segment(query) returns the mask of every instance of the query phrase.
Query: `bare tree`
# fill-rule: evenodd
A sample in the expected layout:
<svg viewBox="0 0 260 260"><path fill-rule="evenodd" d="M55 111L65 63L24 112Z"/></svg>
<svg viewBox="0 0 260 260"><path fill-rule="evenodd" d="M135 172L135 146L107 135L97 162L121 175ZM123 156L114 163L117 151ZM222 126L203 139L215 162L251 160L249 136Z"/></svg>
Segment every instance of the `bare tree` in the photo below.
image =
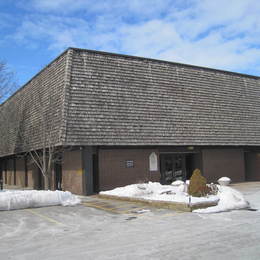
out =
<svg viewBox="0 0 260 260"><path fill-rule="evenodd" d="M4 102L5 98L6 99L17 89L17 85L15 81L15 77L14 72L11 71L8 67L6 63L2 61L0 61L0 104Z"/></svg>
<svg viewBox="0 0 260 260"><path fill-rule="evenodd" d="M32 102L37 105L37 112L39 117L38 128L37 128L41 136L39 138L39 144L40 149L36 150L27 150L32 160L37 166L41 173L44 179L44 189L51 189L51 180L53 168L55 163L61 163L61 159L63 148L56 147L55 142L56 141L55 128L54 116L52 114L56 112L53 110L54 104L54 100L52 96L44 97L43 93L39 92L32 98L36 99ZM38 79L39 86L43 86L41 79ZM41 89L44 91L44 88Z"/></svg>
<svg viewBox="0 0 260 260"><path fill-rule="evenodd" d="M7 109L3 107L2 103L17 89L17 85L15 81L14 73L9 69L5 62L1 61L0 62L0 125L1 129L0 130L1 141L0 142L0 147L2 151L6 149L8 150L10 148L9 143L8 136L10 132L10 128L6 127L10 125L10 120L8 120L7 115ZM3 184L3 175L1 169L0 170L0 185L2 188ZM9 109L9 114L12 114L13 110L14 109ZM5 125L5 128L2 127L1 126Z"/></svg>
<svg viewBox="0 0 260 260"><path fill-rule="evenodd" d="M47 138L46 140L46 145L40 150L35 150L29 151L32 161L36 164L42 175L44 179L44 190L51 189L51 180L54 163L61 163L61 157L62 151L51 144Z"/></svg>
<svg viewBox="0 0 260 260"><path fill-rule="evenodd" d="M0 126L2 126L0 130L1 138L1 143L0 141L1 148L5 150L9 147L10 147L8 138L11 132L15 130L15 125L17 125L17 117L16 119L17 114L15 110L17 105L16 104L8 105L3 104L4 102L17 88L18 87L15 80L14 74L10 69L5 62L1 61L0 62ZM10 120L11 117L14 120Z"/></svg>
<svg viewBox="0 0 260 260"><path fill-rule="evenodd" d="M2 149L6 150L10 146L8 136L9 138L10 133L15 129L18 121L17 118L17 113L16 109L18 104L6 105L3 104L6 99L12 94L13 94L18 87L18 86L15 80L14 72L12 72L5 62L1 61L0 62L0 126L5 126L0 128L1 132L0 130L1 136L1 141L0 143L2 147ZM12 120L9 119L12 118Z"/></svg>
<svg viewBox="0 0 260 260"><path fill-rule="evenodd" d="M4 102L13 92L17 88L14 82L13 77L14 74L10 72L5 63L0 62L0 137L0 150L7 151L10 153L29 155L32 163L36 164L43 177L44 181L44 189L50 189L53 167L55 163L61 163L62 148L56 147L57 132L55 120L58 116L53 116L53 113L59 113L52 108L55 107L55 99L48 89L45 80L39 75L35 81L37 88L31 88L26 94L22 92L17 94L14 99L8 100L8 102Z"/></svg>

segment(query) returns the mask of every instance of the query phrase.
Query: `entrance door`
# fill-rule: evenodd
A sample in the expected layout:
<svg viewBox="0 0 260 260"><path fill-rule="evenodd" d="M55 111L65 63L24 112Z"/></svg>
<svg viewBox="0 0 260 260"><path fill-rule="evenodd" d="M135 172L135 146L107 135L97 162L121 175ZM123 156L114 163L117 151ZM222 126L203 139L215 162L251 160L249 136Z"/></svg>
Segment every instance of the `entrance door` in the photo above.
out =
<svg viewBox="0 0 260 260"><path fill-rule="evenodd" d="M56 163L55 166L55 189L58 190L62 190L62 165L60 163Z"/></svg>
<svg viewBox="0 0 260 260"><path fill-rule="evenodd" d="M164 184L171 184L173 181L178 180L186 180L186 176L185 155L183 154L162 154L161 156L160 154L161 178L161 183Z"/></svg>

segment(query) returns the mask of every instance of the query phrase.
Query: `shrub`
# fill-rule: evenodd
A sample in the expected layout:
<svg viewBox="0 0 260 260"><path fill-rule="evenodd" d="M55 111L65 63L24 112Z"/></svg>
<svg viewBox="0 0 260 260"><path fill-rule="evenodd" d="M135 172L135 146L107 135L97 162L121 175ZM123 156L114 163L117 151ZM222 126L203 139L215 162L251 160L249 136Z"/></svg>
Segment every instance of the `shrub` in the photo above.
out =
<svg viewBox="0 0 260 260"><path fill-rule="evenodd" d="M188 190L189 195L196 197L206 196L207 195L211 193L211 189L208 185L207 187L207 182L206 178L201 175L201 171L199 169L195 169L191 177L189 185Z"/></svg>

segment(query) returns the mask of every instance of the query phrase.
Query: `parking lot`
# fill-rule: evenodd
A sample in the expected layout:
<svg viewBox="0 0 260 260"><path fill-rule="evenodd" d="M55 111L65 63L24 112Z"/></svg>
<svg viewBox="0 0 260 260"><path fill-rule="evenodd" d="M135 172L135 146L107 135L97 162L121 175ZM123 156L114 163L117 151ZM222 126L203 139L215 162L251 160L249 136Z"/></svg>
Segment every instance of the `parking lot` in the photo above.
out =
<svg viewBox="0 0 260 260"><path fill-rule="evenodd" d="M0 259L139 259L220 259L224 258L233 259L260 259L260 212L243 210L214 214L202 214L175 212L171 210L151 208L144 205L119 201L112 201L91 197L84 199L81 205L73 207L64 207L60 206L0 212ZM253 201L255 206L259 206L260 196L260 183L246 185L237 188L244 191L249 201Z"/></svg>

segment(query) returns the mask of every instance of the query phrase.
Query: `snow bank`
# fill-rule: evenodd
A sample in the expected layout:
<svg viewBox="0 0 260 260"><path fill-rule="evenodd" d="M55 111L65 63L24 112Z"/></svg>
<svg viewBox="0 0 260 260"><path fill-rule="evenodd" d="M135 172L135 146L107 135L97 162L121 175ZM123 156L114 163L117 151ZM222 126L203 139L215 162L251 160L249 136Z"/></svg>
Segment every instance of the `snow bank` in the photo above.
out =
<svg viewBox="0 0 260 260"><path fill-rule="evenodd" d="M179 186L184 184L184 182L180 180L177 180L173 182L170 184L173 186Z"/></svg>
<svg viewBox="0 0 260 260"><path fill-rule="evenodd" d="M214 213L232 210L237 209L241 209L249 207L249 203L248 203L240 192L232 188L225 186L221 186L217 185L219 190L217 196L219 197L219 201L217 206L210 207L203 209L198 209L193 211L193 212L200 213Z"/></svg>
<svg viewBox="0 0 260 260"><path fill-rule="evenodd" d="M67 191L66 192L60 191L46 191L26 190L24 191L20 190L8 190L0 192L0 210L7 210L20 209L37 207L52 206L57 205L68 206L72 206L80 203L80 199L78 197Z"/></svg>
<svg viewBox="0 0 260 260"><path fill-rule="evenodd" d="M218 206L209 207L205 209L199 209L192 211L198 213L213 213L232 210L236 209L240 209L249 207L249 203L248 203L240 192L234 189L227 186L223 186L217 185L218 189L217 195L212 195L205 197L190 197L187 193L187 184L180 182L174 182L173 185L162 185L156 182L148 182L150 183L134 184L123 187L121 187L108 191L100 192L100 194L117 196L124 197L130 197L143 199L150 200L156 200L174 202L186 203L192 205L207 202L218 202ZM189 198L191 199L189 202Z"/></svg>
<svg viewBox="0 0 260 260"><path fill-rule="evenodd" d="M150 183L134 184L123 187L116 188L112 190L100 192L100 194L117 196L122 197L131 197L149 200L156 200L174 202L186 203L192 205L197 203L212 202L216 202L220 199L217 196L213 195L206 197L191 197L186 193L187 187L183 182L179 182L179 185L168 185L162 185L157 182L148 182Z"/></svg>

